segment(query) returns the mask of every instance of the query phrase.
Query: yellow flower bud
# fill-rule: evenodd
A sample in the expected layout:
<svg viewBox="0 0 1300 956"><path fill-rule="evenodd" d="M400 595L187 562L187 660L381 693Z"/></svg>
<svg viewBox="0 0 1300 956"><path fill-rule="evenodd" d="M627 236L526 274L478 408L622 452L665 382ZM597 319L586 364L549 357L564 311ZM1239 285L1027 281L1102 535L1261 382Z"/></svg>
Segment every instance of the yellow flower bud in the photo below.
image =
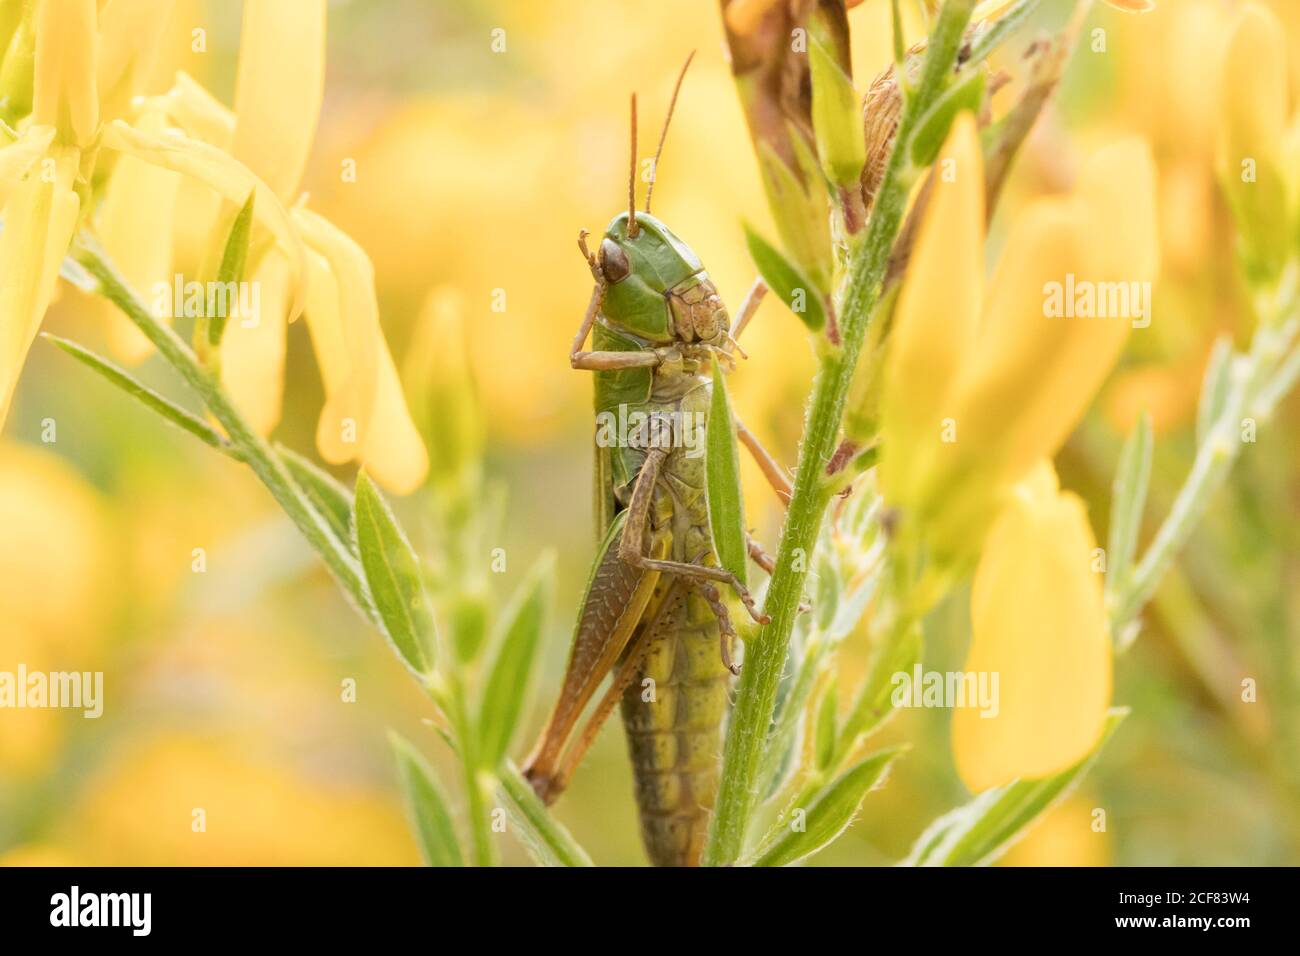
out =
<svg viewBox="0 0 1300 956"><path fill-rule="evenodd" d="M1283 134L1286 122L1287 69L1283 27L1273 12L1253 2L1242 9L1230 37L1224 57L1220 87L1218 163L1220 179L1242 235L1248 264L1264 276L1274 276L1285 260L1289 246L1289 208L1286 181L1280 165Z"/></svg>
<svg viewBox="0 0 1300 956"><path fill-rule="evenodd" d="M1095 567L1096 543L1080 498L1060 491L1051 465L1044 460L1008 497L1006 505L991 529L974 578L971 601L973 637L964 670L998 677L994 708L962 707L954 711L952 734L954 757L962 781L974 793L1024 778L1040 778L1064 770L1086 756L1100 739L1111 694L1111 647L1103 601L1102 579Z"/></svg>

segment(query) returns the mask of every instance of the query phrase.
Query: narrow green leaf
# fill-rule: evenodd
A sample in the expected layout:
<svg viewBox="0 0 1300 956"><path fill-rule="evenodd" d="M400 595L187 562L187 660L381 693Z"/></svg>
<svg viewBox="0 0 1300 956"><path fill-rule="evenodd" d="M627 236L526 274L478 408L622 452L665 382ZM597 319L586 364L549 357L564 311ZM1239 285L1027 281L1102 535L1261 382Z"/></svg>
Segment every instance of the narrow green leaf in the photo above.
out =
<svg viewBox="0 0 1300 956"><path fill-rule="evenodd" d="M798 268L779 251L751 227L745 223L744 228L748 250L764 282L811 331L816 332L821 330L825 324L825 313L820 293L812 282L805 278Z"/></svg>
<svg viewBox="0 0 1300 956"><path fill-rule="evenodd" d="M554 818L512 761L506 759L500 779L500 791L505 798L507 812L516 826L516 833L537 862L545 866L562 867L590 867L594 865L587 852L572 836L567 829Z"/></svg>
<svg viewBox="0 0 1300 956"><path fill-rule="evenodd" d="M500 620L495 655L484 688L479 715L480 744L477 755L485 769L495 772L507 750L526 700L529 680L538 648L547 626L554 575L554 556L548 552L536 562L518 589Z"/></svg>
<svg viewBox="0 0 1300 956"><path fill-rule="evenodd" d="M1112 504L1107 554L1106 590L1110 594L1117 594L1125 585L1131 573L1148 490L1151 469L1153 440L1150 416L1144 411L1126 442L1120 457L1112 489Z"/></svg>
<svg viewBox="0 0 1300 956"><path fill-rule="evenodd" d="M911 140L909 154L912 164L919 168L924 168L934 162L958 114L966 109L976 113L979 109L984 95L985 74L982 67L976 66L969 69L946 90L919 121Z"/></svg>
<svg viewBox="0 0 1300 956"><path fill-rule="evenodd" d="M364 472L359 472L356 485L354 527L355 539L364 574L367 592L384 625L384 630L401 657L417 674L424 676L432 672L435 629L430 603L421 579L419 560L389 508L370 479Z"/></svg>
<svg viewBox="0 0 1300 956"><path fill-rule="evenodd" d="M1197 444L1202 445L1226 406L1231 393L1231 375L1233 351L1230 338L1226 335L1216 338L1204 375L1199 400L1196 428Z"/></svg>
<svg viewBox="0 0 1300 956"><path fill-rule="evenodd" d="M816 794L806 808L794 807L794 813L804 810L801 826L795 827L793 821L756 861L756 866L785 866L812 855L829 845L849 827L867 793L883 783L890 765L904 748L894 747L880 751L865 758L846 771Z"/></svg>
<svg viewBox="0 0 1300 956"><path fill-rule="evenodd" d="M235 218L227 238L217 276L217 283L226 288L243 280L247 262L253 219L255 191L251 191ZM209 325L208 330L209 344L215 347L220 345L232 303L238 302L238 296L227 293L225 301L227 306L215 315L209 308Z"/></svg>
<svg viewBox="0 0 1300 956"><path fill-rule="evenodd" d="M706 486L709 517L714 547L721 567L731 572L744 585L747 581L747 552L736 433L725 378L715 358L713 362L713 383L709 421L706 433Z"/></svg>
<svg viewBox="0 0 1300 956"><path fill-rule="evenodd" d="M1127 708L1113 708L1108 715L1102 735L1093 751L1076 765L1056 775L1038 780L1023 780L982 793L969 803L935 820L919 838L904 865L921 866L963 866L986 865L996 860L1043 813L1068 792L1090 767L1128 713Z"/></svg>
<svg viewBox="0 0 1300 956"><path fill-rule="evenodd" d="M426 864L432 867L459 867L464 865L448 802L427 762L407 740L390 730L389 741L397 760L401 782L413 826Z"/></svg>
<svg viewBox="0 0 1300 956"><path fill-rule="evenodd" d="M913 625L900 634L891 637L873 647L868 659L867 674L860 688L852 710L845 722L843 733L851 741L858 739L878 728L894 712L893 693L897 685L894 679L897 674L907 674L910 681L915 666L921 659L923 640L921 626Z"/></svg>
<svg viewBox="0 0 1300 956"><path fill-rule="evenodd" d="M814 741L815 766L820 771L824 771L830 764L835 748L838 698L836 684L832 680L819 702Z"/></svg>
<svg viewBox="0 0 1300 956"><path fill-rule="evenodd" d="M1039 7L1041 0L1022 0L1017 4L1005 12L991 24L986 22L982 23L972 44L968 62L979 63L985 59L1005 41L1022 27L1031 14Z"/></svg>
<svg viewBox="0 0 1300 956"><path fill-rule="evenodd" d="M815 38L809 38L809 59L812 88L811 110L815 141L823 170L830 181L842 187L857 187L866 161L866 151L860 99L849 77L829 51Z"/></svg>
<svg viewBox="0 0 1300 956"><path fill-rule="evenodd" d="M75 342L43 332L44 338L100 375L138 401L170 422L226 455L237 460L242 460L242 456L224 437L202 419L177 405L140 382L123 369Z"/></svg>
<svg viewBox="0 0 1300 956"><path fill-rule="evenodd" d="M353 507L353 493L334 478L305 457L282 445L276 445L276 451L295 483L340 540L350 549L355 548L351 527Z"/></svg>

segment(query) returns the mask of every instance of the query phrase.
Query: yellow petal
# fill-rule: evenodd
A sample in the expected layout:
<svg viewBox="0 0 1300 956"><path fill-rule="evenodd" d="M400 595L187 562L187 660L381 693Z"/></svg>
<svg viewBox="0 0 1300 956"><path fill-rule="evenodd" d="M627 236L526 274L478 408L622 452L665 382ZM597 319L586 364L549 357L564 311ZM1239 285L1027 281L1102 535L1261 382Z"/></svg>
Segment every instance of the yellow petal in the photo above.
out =
<svg viewBox="0 0 1300 956"><path fill-rule="evenodd" d="M1252 3L1243 8L1230 37L1223 62L1218 116L1220 121L1219 170L1226 194L1254 256L1265 269L1279 268L1287 243L1287 210L1285 179L1279 167L1286 116L1287 70L1284 28L1275 15L1265 7Z"/></svg>
<svg viewBox="0 0 1300 956"><path fill-rule="evenodd" d="M326 403L318 422L317 443L323 459L336 464L356 458L383 487L399 495L411 492L423 481L428 469L428 454L412 419L392 357L383 338L375 296L373 270L369 258L356 243L322 217L300 207L292 212L307 245L311 274L306 315L326 394Z"/></svg>
<svg viewBox="0 0 1300 956"><path fill-rule="evenodd" d="M286 320L293 277L289 261L279 247L272 247L265 252L252 274L250 288L257 292L257 308L247 317L232 316L226 325L220 349L221 381L239 411L258 434L267 435L276 427L281 418L286 344Z"/></svg>
<svg viewBox="0 0 1300 956"><path fill-rule="evenodd" d="M322 217L298 207L292 213L307 246L321 256L316 270L327 272L335 301L323 294L310 294L308 320L326 389L326 402L317 425L316 441L322 456L327 462L338 464L354 459L365 446L367 432L374 415L378 382L378 351L382 335L375 292L373 268L367 255L356 243Z"/></svg>
<svg viewBox="0 0 1300 956"><path fill-rule="evenodd" d="M103 119L108 120L125 114L133 97L140 92L151 70L173 4L172 0L106 0L100 18L100 43L97 84Z"/></svg>
<svg viewBox="0 0 1300 956"><path fill-rule="evenodd" d="M1082 502L1074 495L1059 492L1050 465L1044 461L1011 497L988 536L972 588L972 642L964 670L997 677L996 711L964 706L954 711L952 731L955 762L962 781L974 793L1024 778L1039 778L1064 770L1086 756L1100 738L1111 693L1111 649L1103 602L1101 576L1092 569L1096 544Z"/></svg>
<svg viewBox="0 0 1300 956"><path fill-rule="evenodd" d="M428 471L428 455L410 414L394 363L386 343L381 338L379 345L378 383L374 413L361 459L368 473L387 489L396 494L407 494L418 488Z"/></svg>
<svg viewBox="0 0 1300 956"><path fill-rule="evenodd" d="M1084 202L1090 217L1090 231L1087 241L1094 261L1092 279L1105 282L1120 281L1154 282L1160 267L1160 246L1157 210L1158 176L1155 161L1148 143L1139 137L1128 137L1101 148L1088 160L1075 191Z"/></svg>
<svg viewBox="0 0 1300 956"><path fill-rule="evenodd" d="M235 104L236 120L232 153L288 203L295 199L313 140L323 95L326 22L326 0L261 0L244 4Z"/></svg>
<svg viewBox="0 0 1300 956"><path fill-rule="evenodd" d="M203 182L238 208L243 205L251 191L256 191L254 219L270 231L285 255L291 278L291 302L288 318L293 319L301 312L306 280L303 246L282 204L266 184L246 167L218 148L174 131L161 135L152 135L119 121L106 125L100 139L104 146L136 157L154 165L175 171Z"/></svg>
<svg viewBox="0 0 1300 956"><path fill-rule="evenodd" d="M885 455L881 465L882 487L887 499L896 504L904 504L909 491L917 489L917 473L934 453L941 438L942 420L955 413L950 397L952 386L974 343L983 288L984 182L981 153L974 118L967 112L958 117L937 162L931 195L900 295L889 347L882 410Z"/></svg>
<svg viewBox="0 0 1300 956"><path fill-rule="evenodd" d="M69 148L47 159L10 193L3 210L4 229L0 231L0 427L3 426L21 367L55 291L60 265L69 245L78 216L79 200L72 186L79 159L78 151Z"/></svg>
<svg viewBox="0 0 1300 956"><path fill-rule="evenodd" d="M104 190L104 199L97 213L96 231L101 243L131 287L147 299L155 299L153 292L160 283L169 290L173 287L172 235L177 194L182 180L179 174L128 155L117 158ZM118 358L127 363L139 362L152 352L152 347L147 338L111 304L104 301L102 310L108 324L110 348ZM163 131L164 120L158 110L140 117L141 128L155 133ZM172 322L172 310L162 309L156 317L167 325Z"/></svg>
<svg viewBox="0 0 1300 956"><path fill-rule="evenodd" d="M234 114L204 87L183 71L177 71L172 88L165 93L146 100L146 109L157 106L175 124L189 136L228 152L234 132L235 120Z"/></svg>
<svg viewBox="0 0 1300 956"><path fill-rule="evenodd" d="M36 15L36 37L33 112L34 123L56 127L64 141L82 148L90 146L99 124L99 111L96 76L99 43L96 0L60 0L40 3Z"/></svg>
<svg viewBox="0 0 1300 956"><path fill-rule="evenodd" d="M35 162L45 156L56 132L53 127L32 125L23 130L15 141L0 149L0 204L6 199L13 188L21 182Z"/></svg>

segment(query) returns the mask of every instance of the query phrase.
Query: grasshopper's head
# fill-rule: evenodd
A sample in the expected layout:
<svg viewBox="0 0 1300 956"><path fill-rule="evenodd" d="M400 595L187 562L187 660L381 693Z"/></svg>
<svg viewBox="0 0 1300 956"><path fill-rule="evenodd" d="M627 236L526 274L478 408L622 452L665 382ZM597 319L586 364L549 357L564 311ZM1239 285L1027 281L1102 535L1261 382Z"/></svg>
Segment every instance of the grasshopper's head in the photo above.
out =
<svg viewBox="0 0 1300 956"><path fill-rule="evenodd" d="M654 180L649 182L644 213L635 212L636 160L636 94L631 99L631 157L628 194L629 208L609 222L596 255L590 255L583 232L578 242L602 291L601 312L607 324L653 346L696 343L720 346L729 339L729 317L697 254L649 212ZM679 73L652 166L657 170L672 112L692 53Z"/></svg>
<svg viewBox="0 0 1300 956"><path fill-rule="evenodd" d="M637 213L634 220L626 211L610 222L596 256L595 267L604 286L602 309L606 321L641 338L658 344L689 343L723 344L728 336L729 322L728 314L697 254L660 221L647 213Z"/></svg>

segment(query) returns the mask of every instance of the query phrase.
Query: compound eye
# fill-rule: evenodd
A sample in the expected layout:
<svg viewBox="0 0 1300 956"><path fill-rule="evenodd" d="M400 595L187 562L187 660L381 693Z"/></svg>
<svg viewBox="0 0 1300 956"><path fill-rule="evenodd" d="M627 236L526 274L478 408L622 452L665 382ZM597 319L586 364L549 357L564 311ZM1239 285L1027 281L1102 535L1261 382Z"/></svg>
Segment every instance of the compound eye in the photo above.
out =
<svg viewBox="0 0 1300 956"><path fill-rule="evenodd" d="M602 241L599 252L599 261L602 272L606 280L611 283L619 282L630 274L630 263L627 255L621 247L611 239L607 238Z"/></svg>

